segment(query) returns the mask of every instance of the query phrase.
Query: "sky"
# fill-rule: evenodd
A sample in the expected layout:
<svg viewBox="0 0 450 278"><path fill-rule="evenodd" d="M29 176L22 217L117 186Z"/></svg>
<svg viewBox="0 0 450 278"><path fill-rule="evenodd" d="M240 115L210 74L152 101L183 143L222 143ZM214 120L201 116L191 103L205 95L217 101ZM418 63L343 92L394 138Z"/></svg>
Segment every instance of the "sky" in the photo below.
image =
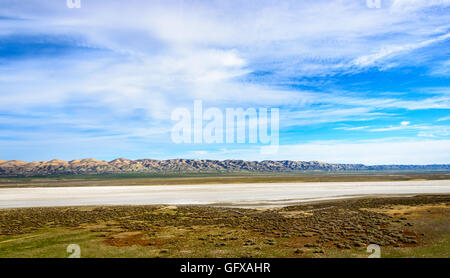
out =
<svg viewBox="0 0 450 278"><path fill-rule="evenodd" d="M379 7L368 4L366 0L244 1L193 1L189 0L159 1L81 0L81 8L69 8L64 0L1 0L0 5L0 159L34 161L88 158L111 160L119 157L164 159L179 158L204 159L285 160L314 160L336 163L395 164L438 164L450 162L450 0L379 0ZM261 153L261 144L177 144L171 140L171 131L175 123L170 114L179 107L193 108L194 100L201 100L204 108L275 108L279 109L279 147L276 153Z"/></svg>

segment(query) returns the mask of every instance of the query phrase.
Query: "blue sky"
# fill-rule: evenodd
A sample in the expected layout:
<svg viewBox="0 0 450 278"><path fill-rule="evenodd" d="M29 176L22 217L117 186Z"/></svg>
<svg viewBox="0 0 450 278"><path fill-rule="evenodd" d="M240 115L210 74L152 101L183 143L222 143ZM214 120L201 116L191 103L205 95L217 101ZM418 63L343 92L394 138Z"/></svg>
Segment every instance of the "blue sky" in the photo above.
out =
<svg viewBox="0 0 450 278"><path fill-rule="evenodd" d="M30 161L37 160L91 158L110 160L118 157L166 159L170 158L233 159L263 160L268 159L314 160L330 162L377 164L417 164L450 163L450 0L381 0L381 8L369 8L365 0L343 1L151 1L81 0L81 9L68 9L65 0L2 0L0 4L0 158L6 160L16 159ZM176 144L170 141L171 113L177 107L192 108L194 100L202 100L204 106L222 109L229 107L276 107L280 109L280 148L276 154L260 154L260 146L253 144Z"/></svg>

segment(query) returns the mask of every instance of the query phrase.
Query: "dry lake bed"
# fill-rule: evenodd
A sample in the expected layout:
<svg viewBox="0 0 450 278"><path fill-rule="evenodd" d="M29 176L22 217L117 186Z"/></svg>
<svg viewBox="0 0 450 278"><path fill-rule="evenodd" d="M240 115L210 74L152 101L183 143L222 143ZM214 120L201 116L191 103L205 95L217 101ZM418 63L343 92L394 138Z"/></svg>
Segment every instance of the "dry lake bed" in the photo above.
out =
<svg viewBox="0 0 450 278"><path fill-rule="evenodd" d="M0 208L41 207L70 206L140 205L205 205L229 207L260 208L281 207L305 202L369 196L374 196L420 194L450 194L450 180L428 180L426 181L397 181L363 182L314 182L292 183L261 183L227 184L169 185L133 186L124 184L123 186L93 186L71 187L0 188Z"/></svg>

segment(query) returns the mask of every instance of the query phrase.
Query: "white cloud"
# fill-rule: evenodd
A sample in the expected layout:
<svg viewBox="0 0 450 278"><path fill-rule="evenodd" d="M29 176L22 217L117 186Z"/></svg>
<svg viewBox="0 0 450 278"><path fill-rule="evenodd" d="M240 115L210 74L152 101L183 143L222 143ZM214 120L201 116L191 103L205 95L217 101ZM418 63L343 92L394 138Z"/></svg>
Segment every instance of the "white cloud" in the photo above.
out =
<svg viewBox="0 0 450 278"><path fill-rule="evenodd" d="M408 121L403 121L399 124L402 126L406 126L410 124L410 122Z"/></svg>
<svg viewBox="0 0 450 278"><path fill-rule="evenodd" d="M434 137L436 136L432 133L428 132L420 131L418 134L419 137Z"/></svg>
<svg viewBox="0 0 450 278"><path fill-rule="evenodd" d="M312 143L293 146L280 147L280 157L293 158L308 160L317 160L330 162L351 163L357 162L370 165L379 164L421 164L444 163L450 163L450 140L432 140L434 141L392 142L354 143L342 143L336 142L316 144Z"/></svg>
<svg viewBox="0 0 450 278"><path fill-rule="evenodd" d="M425 1L421 0L394 0L390 8L392 11L397 12L409 12L420 9L436 6L448 5L450 4L450 0L429 0Z"/></svg>
<svg viewBox="0 0 450 278"><path fill-rule="evenodd" d="M71 55L52 58L34 57L0 63L0 113L40 117L34 120L19 118L12 120L20 126L31 122L41 128L65 124L70 131L93 129L108 133L95 136L140 137L161 139L170 127L167 121L173 108L181 106L191 107L194 99L202 99L207 106L284 107L288 113L282 114L281 125L289 126L348 121L359 121L392 116L394 112L379 111L387 108L412 110L450 108L449 93L437 92L416 100L404 99L400 96L387 98L347 92L335 92L325 89L321 92L271 86L271 82L259 83L245 80L246 75L254 71L269 72L276 76L277 82L305 77L329 75L376 66L384 69L400 65L399 56L449 39L447 14L436 13L429 17L427 12L430 7L447 7L448 1L396 1L379 9L368 9L364 1L217 1L213 2L193 1L183 6L181 1L117 1L107 0L83 1L82 9L67 9L63 0L57 5L54 1L29 0L23 1L1 1L0 14L24 19L15 21L1 20L0 36L12 35L41 37L48 36L53 39L68 38L73 45L96 51L89 54L74 51ZM403 124L383 130L404 128L424 130L416 125ZM17 135L34 138L35 132L28 131ZM370 129L365 127L347 127L347 130ZM56 138L58 133L45 133Z"/></svg>
<svg viewBox="0 0 450 278"><path fill-rule="evenodd" d="M443 76L447 77L450 76L450 60L447 60L440 62L430 70L430 75Z"/></svg>
<svg viewBox="0 0 450 278"><path fill-rule="evenodd" d="M423 125L425 124L410 125L410 122L404 121L397 126L393 126L378 128L372 128L367 131L374 132L380 132L395 131L404 130L415 131L419 131L417 136L422 137L444 137L450 135L450 126L440 125Z"/></svg>
<svg viewBox="0 0 450 278"><path fill-rule="evenodd" d="M360 163L368 165L395 164L446 164L450 163L450 140L412 140L404 139L402 140L391 140L367 141L354 142L332 141L311 142L300 144L280 146L277 154L269 156L270 157L259 154L259 148L233 149L224 149L215 153L210 152L204 156L199 152L191 157L200 158L229 159L266 160L264 159L280 160L322 161L332 163Z"/></svg>
<svg viewBox="0 0 450 278"><path fill-rule="evenodd" d="M346 130L346 131L361 130L366 129L370 126L360 126L356 127L338 127L333 129L340 130Z"/></svg>

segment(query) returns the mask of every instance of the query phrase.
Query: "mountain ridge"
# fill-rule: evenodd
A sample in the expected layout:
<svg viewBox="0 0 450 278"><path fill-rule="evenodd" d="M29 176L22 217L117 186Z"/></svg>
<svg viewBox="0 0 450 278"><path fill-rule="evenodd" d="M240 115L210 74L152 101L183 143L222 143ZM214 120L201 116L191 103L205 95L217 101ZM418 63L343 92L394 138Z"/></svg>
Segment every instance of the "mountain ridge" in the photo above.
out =
<svg viewBox="0 0 450 278"><path fill-rule="evenodd" d="M450 164L412 165L374 165L328 163L316 161L269 160L259 161L233 160L220 160L174 159L163 160L149 159L142 159L132 160L124 158L119 158L109 161L100 160L89 158L66 161L55 159L48 161L38 161L28 162L16 160L5 161L0 159L0 176L6 177L23 176L41 176L64 175L97 174L147 173L176 172L238 171L259 172L295 172L318 171L327 171L331 172L338 171L360 171L405 170L435 170L450 171Z"/></svg>

